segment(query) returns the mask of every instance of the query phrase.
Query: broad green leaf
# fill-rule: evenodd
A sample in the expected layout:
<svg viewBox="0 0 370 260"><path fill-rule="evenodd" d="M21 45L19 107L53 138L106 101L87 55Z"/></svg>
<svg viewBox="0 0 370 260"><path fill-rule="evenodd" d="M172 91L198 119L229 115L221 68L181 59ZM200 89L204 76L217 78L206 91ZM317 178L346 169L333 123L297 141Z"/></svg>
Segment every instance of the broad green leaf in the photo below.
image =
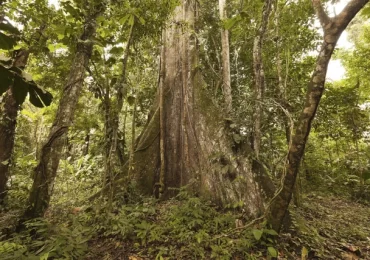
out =
<svg viewBox="0 0 370 260"><path fill-rule="evenodd" d="M75 18L79 18L81 16L79 11L81 10L75 8L68 3L66 3L65 5L64 3L64 8L66 11L67 12L73 17Z"/></svg>
<svg viewBox="0 0 370 260"><path fill-rule="evenodd" d="M23 48L24 47L20 44L18 44L14 46L13 49L14 50L19 50Z"/></svg>
<svg viewBox="0 0 370 260"><path fill-rule="evenodd" d="M263 232L263 230L255 229L253 229L252 232L256 240L259 241L261 239Z"/></svg>
<svg viewBox="0 0 370 260"><path fill-rule="evenodd" d="M370 171L368 172L363 173L363 178L365 181L369 179L370 179Z"/></svg>
<svg viewBox="0 0 370 260"><path fill-rule="evenodd" d="M12 37L5 34L1 32L0 33L0 49L4 49L7 50L12 49L15 44L16 44L16 40Z"/></svg>
<svg viewBox="0 0 370 260"><path fill-rule="evenodd" d="M128 96L127 99L127 103L128 101L129 105L133 105L135 100L135 97L133 96Z"/></svg>
<svg viewBox="0 0 370 260"><path fill-rule="evenodd" d="M123 48L121 47L113 47L109 52L110 54L119 55L123 53Z"/></svg>
<svg viewBox="0 0 370 260"><path fill-rule="evenodd" d="M131 15L129 14L126 15L119 20L119 23L122 25L124 25L127 21Z"/></svg>
<svg viewBox="0 0 370 260"><path fill-rule="evenodd" d="M51 104L53 97L49 92L44 91L36 85L34 84L29 84L29 89L30 101L34 106L42 108L43 107L48 106Z"/></svg>
<svg viewBox="0 0 370 260"><path fill-rule="evenodd" d="M50 52L54 52L56 49L54 44L48 44L47 48L48 48Z"/></svg>
<svg viewBox="0 0 370 260"><path fill-rule="evenodd" d="M14 74L5 67L1 65L0 66L0 83L1 81L0 88L0 95L7 91L12 84L14 79Z"/></svg>
<svg viewBox="0 0 370 260"><path fill-rule="evenodd" d="M10 164L9 163L9 160L4 160L6 161L2 161L1 164L6 165Z"/></svg>
<svg viewBox="0 0 370 260"><path fill-rule="evenodd" d="M140 24L145 25L145 21L141 16L137 16L139 20Z"/></svg>
<svg viewBox="0 0 370 260"><path fill-rule="evenodd" d="M241 17L238 15L229 19L225 20L223 25L224 29L228 30L232 28L237 22L241 21Z"/></svg>
<svg viewBox="0 0 370 260"><path fill-rule="evenodd" d="M271 229L266 229L265 228L264 233L274 236L278 236L278 234L275 230Z"/></svg>
<svg viewBox="0 0 370 260"><path fill-rule="evenodd" d="M13 87L12 85L12 92L15 99L18 104L22 104L24 102L29 90L29 83L26 82L21 76L17 75L15 75Z"/></svg>
<svg viewBox="0 0 370 260"><path fill-rule="evenodd" d="M110 66L114 65L117 61L116 60L114 57L110 57L106 62L107 65Z"/></svg>
<svg viewBox="0 0 370 260"><path fill-rule="evenodd" d="M111 79L110 86L114 86L117 82L118 78L116 77L115 77Z"/></svg>
<svg viewBox="0 0 370 260"><path fill-rule="evenodd" d="M2 23L4 22L0 23L0 30L11 33L12 34L20 34L19 30L11 24L9 23Z"/></svg>
<svg viewBox="0 0 370 260"><path fill-rule="evenodd" d="M271 256L273 257L277 257L278 255L278 254L277 250L273 247L268 247L268 251Z"/></svg>

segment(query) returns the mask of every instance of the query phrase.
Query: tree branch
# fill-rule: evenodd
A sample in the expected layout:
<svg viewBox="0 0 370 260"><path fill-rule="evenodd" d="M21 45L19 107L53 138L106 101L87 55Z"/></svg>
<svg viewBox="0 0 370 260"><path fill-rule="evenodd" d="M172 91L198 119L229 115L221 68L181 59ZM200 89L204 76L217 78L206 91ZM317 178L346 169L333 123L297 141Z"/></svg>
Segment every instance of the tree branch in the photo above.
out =
<svg viewBox="0 0 370 260"><path fill-rule="evenodd" d="M340 29L340 30L344 30L357 13L370 1L368 0L351 0L345 7L340 14L337 15L334 19L334 21ZM312 1L316 1L318 0L314 0Z"/></svg>
<svg viewBox="0 0 370 260"><path fill-rule="evenodd" d="M324 29L330 22L332 22L331 18L328 16L323 7L320 0L312 0L312 3L315 10L316 14L319 19L321 25Z"/></svg>

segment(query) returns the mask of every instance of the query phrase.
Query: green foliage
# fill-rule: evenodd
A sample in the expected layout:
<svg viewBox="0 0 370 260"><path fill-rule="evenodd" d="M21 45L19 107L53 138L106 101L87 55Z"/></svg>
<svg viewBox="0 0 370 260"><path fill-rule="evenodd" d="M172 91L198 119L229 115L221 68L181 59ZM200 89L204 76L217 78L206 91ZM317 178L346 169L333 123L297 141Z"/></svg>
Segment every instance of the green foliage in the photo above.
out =
<svg viewBox="0 0 370 260"><path fill-rule="evenodd" d="M97 227L97 232L105 236L118 236L125 240L130 240L134 243L134 247L141 251L141 254L158 259L168 258L227 259L231 259L235 257L242 257L246 259L252 259L263 253L263 249L258 249L259 246L265 247L265 252L274 255L274 242L273 237L277 235L274 231L267 229L261 230L261 239L253 239L252 230L248 229L233 229L238 213L223 212L218 210L211 204L196 197L189 196L186 192L180 192L177 198L164 203L158 203L153 200L147 200L133 205L129 204L122 206L117 213L106 213L102 216L97 215L93 226ZM255 250L255 253L247 253Z"/></svg>
<svg viewBox="0 0 370 260"><path fill-rule="evenodd" d="M0 22L0 49L8 50L12 49L20 35L20 33L17 28L15 28L10 22L3 18L1 18L2 19Z"/></svg>
<svg viewBox="0 0 370 260"><path fill-rule="evenodd" d="M73 217L69 226L55 226L43 219L35 219L25 223L25 228L20 234L15 234L10 238L0 243L0 255L1 259L79 259L88 252L87 242L91 237L92 233L90 228L84 227L75 219Z"/></svg>

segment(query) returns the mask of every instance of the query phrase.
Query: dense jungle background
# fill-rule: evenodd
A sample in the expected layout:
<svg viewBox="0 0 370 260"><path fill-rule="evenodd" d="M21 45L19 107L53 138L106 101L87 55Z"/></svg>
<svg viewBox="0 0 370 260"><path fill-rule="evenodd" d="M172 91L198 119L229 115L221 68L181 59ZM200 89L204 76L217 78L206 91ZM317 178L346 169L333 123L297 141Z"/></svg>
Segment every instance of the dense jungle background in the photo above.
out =
<svg viewBox="0 0 370 260"><path fill-rule="evenodd" d="M333 259L370 259L370 9L369 0L135 0L2 0L0 4L0 259Z"/></svg>

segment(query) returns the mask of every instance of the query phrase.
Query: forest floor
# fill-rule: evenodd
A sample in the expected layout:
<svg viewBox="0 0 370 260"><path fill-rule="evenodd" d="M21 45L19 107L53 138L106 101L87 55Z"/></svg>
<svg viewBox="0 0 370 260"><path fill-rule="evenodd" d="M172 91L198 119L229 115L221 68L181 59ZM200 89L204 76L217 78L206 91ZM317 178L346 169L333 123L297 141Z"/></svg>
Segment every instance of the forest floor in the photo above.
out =
<svg viewBox="0 0 370 260"><path fill-rule="evenodd" d="M16 213L8 211L0 214L0 259L74 259L103 260L184 259L277 259L298 260L321 259L342 259L346 260L365 259L370 260L370 204L355 202L348 198L313 192L302 197L300 207L291 206L291 226L278 237L275 232L262 223L242 228L247 222L236 204L227 209L219 208L209 202L188 195L161 202L156 201L152 198L144 198L128 203L113 204L113 210L108 210L103 206L97 211L90 206L76 214L67 212L65 207L52 206L46 217L29 224L29 229L19 234L13 232L6 236L6 230L10 231L12 224L16 218Z"/></svg>
<svg viewBox="0 0 370 260"><path fill-rule="evenodd" d="M278 259L343 259L347 260L358 259L370 259L370 206L354 202L348 199L325 195L309 194L302 199L302 205L298 208L294 207L291 211L292 213L292 228L284 232L280 237L275 247L279 253ZM151 259L140 253L147 250L142 246L134 247L132 243L112 239L98 239L90 242L91 259L128 259L132 260ZM261 246L260 253L253 249L252 257L247 259L273 259L266 252L266 247ZM211 259L229 259L227 258L213 258ZM237 257L233 259L246 259Z"/></svg>
<svg viewBox="0 0 370 260"><path fill-rule="evenodd" d="M285 248L284 252L289 252L285 258L288 259L303 259L301 256L307 248L307 259L344 259L348 260L355 259L370 259L370 207L360 203L354 202L348 199L330 196L308 195L303 199L301 207L294 209L293 218L295 229L288 233L283 234L279 242L278 248ZM297 250L289 250L293 248Z"/></svg>

